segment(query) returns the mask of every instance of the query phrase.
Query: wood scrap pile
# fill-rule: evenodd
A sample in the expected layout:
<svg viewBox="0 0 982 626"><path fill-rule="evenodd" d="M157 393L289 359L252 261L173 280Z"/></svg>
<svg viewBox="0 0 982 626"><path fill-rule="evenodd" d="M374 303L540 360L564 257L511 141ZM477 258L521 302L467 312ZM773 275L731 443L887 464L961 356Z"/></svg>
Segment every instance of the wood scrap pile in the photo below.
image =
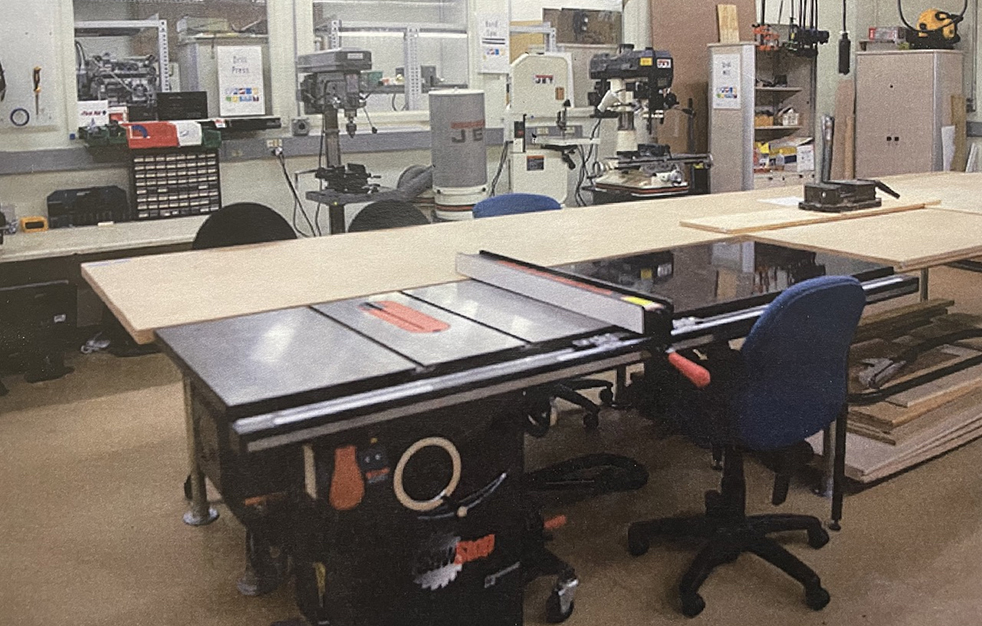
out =
<svg viewBox="0 0 982 626"><path fill-rule="evenodd" d="M871 395L877 402L850 402L845 473L851 478L866 483L881 479L954 448L982 435L982 317L948 312L952 301L932 300L863 318L850 354L850 397L854 398L885 391L887 396ZM946 373L942 378L924 381L931 374Z"/></svg>

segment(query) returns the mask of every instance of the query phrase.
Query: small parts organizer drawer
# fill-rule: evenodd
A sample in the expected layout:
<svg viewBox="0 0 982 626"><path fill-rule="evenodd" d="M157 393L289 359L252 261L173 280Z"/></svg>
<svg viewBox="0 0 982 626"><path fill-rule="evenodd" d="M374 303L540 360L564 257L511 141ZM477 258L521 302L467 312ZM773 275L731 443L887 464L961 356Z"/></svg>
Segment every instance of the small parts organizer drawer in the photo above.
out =
<svg viewBox="0 0 982 626"><path fill-rule="evenodd" d="M213 149L159 149L131 151L132 164L131 169L135 203L134 207L136 219L156 219L209 213L218 210L221 206L219 160L218 151Z"/></svg>

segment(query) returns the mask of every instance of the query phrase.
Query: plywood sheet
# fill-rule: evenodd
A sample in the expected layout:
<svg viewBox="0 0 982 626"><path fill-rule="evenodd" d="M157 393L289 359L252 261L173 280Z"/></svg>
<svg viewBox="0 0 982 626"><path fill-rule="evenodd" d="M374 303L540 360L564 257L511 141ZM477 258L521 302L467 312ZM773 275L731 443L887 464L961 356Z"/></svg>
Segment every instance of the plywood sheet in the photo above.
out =
<svg viewBox="0 0 982 626"><path fill-rule="evenodd" d="M928 411L918 418L895 428L883 429L870 425L861 419L854 419L862 415L857 415L850 411L848 426L849 431L892 445L902 445L911 441L920 436L927 430L936 426L951 417L949 409L942 409ZM982 397L977 396L975 400L976 404L982 405Z"/></svg>
<svg viewBox="0 0 982 626"><path fill-rule="evenodd" d="M840 80L836 90L834 111L835 125L833 138L831 172L831 179L843 179L852 178L854 174L854 151L855 89L855 83L853 78Z"/></svg>
<svg viewBox="0 0 982 626"><path fill-rule="evenodd" d="M718 42L729 44L738 43L740 39L738 15L736 5L732 4L717 4L718 34Z"/></svg>
<svg viewBox="0 0 982 626"><path fill-rule="evenodd" d="M907 195L917 195L923 197L935 197L943 200L937 207L944 210L961 211L982 214L982 173L942 172L924 174L892 176L881 179L901 194L902 198Z"/></svg>
<svg viewBox="0 0 982 626"><path fill-rule="evenodd" d="M725 234L735 235L772 230L796 226L846 220L911 210L922 209L928 201L899 201L891 198L883 201L883 206L875 208L841 213L827 213L804 210L792 207L779 208L748 213L682 220L679 225Z"/></svg>
<svg viewBox="0 0 982 626"><path fill-rule="evenodd" d="M915 408L926 403L932 403L938 398L947 397L959 390L974 389L982 384L982 364L947 376L939 380L925 384L887 398L889 403L899 407L908 409Z"/></svg>
<svg viewBox="0 0 982 626"><path fill-rule="evenodd" d="M947 412L948 417L936 422L902 444L893 445L854 433L847 433L846 450L846 475L862 482L870 482L880 479L935 456L982 435L982 406L974 396L967 396L938 411ZM817 453L821 453L823 437L819 434L808 439Z"/></svg>
<svg viewBox="0 0 982 626"><path fill-rule="evenodd" d="M982 215L930 208L920 210L819 224L755 233L751 237L757 241L823 252L837 253L891 265L900 270L917 269L982 255Z"/></svg>
<svg viewBox="0 0 982 626"><path fill-rule="evenodd" d="M868 406L856 406L851 409L851 413L855 413L858 420L871 427L887 431L918 420L927 413L975 390L982 386L982 382L978 372L974 372L975 380L967 382L963 379L958 382L945 378L946 386L940 393L934 394L915 405L908 408L884 401Z"/></svg>
<svg viewBox="0 0 982 626"><path fill-rule="evenodd" d="M688 99L692 98L695 111L695 152L704 152L708 150L707 122L708 118L708 89L709 55L707 45L718 41L716 2L685 0L649 0L651 23L651 38L657 48L671 51L674 59L675 73L672 90L677 95L682 106L687 106ZM658 139L660 143L668 143L675 153L687 153L685 116L677 111L666 114L665 123L658 126ZM731 0L728 4L736 4L740 41L753 41L752 25L756 20L756 0Z"/></svg>
<svg viewBox="0 0 982 626"><path fill-rule="evenodd" d="M462 279L454 271L457 252L475 253L485 249L543 265L555 265L638 253L724 239L721 235L674 226L653 228L656 215L646 204L593 207L477 220L220 249L162 255L82 265L82 274L138 342L150 342L157 328L447 282Z"/></svg>
<svg viewBox="0 0 982 626"><path fill-rule="evenodd" d="M955 129L955 150L953 156L951 168L954 171L964 172L966 168L968 152L967 145L967 118L966 99L963 95L957 94L951 95L951 122Z"/></svg>

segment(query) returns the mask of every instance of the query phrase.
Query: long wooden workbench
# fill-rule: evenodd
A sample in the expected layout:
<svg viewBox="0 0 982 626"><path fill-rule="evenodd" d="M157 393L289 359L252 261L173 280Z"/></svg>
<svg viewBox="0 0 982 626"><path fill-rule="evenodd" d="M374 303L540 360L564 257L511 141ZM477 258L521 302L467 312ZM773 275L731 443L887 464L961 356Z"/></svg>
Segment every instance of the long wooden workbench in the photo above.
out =
<svg viewBox="0 0 982 626"><path fill-rule="evenodd" d="M82 265L83 275L139 343L151 342L158 328L459 280L453 261L457 252L471 253L486 249L546 266L622 256L732 238L728 235L680 226L681 220L776 210L773 201L802 193L799 188L779 188L708 196L691 196L477 220L196 252L180 253ZM907 197L941 199L941 205L931 208L931 228L914 232L885 228L879 232L866 225L887 224L920 211L797 227L798 245L854 254L855 246L838 248L834 237L830 246L810 246L809 238L822 238L822 229L832 226L858 234L861 244L877 251L866 256L903 268L912 262L904 242L914 239L933 242L932 254L946 251L961 259L982 254L982 216L953 211L951 223L939 209L948 209L949 194L955 207L965 207L972 188L982 190L982 175L951 174L887 179ZM793 228L746 236L766 240ZM975 234L979 247L966 247L966 237ZM957 236L960 240L949 246L949 238Z"/></svg>

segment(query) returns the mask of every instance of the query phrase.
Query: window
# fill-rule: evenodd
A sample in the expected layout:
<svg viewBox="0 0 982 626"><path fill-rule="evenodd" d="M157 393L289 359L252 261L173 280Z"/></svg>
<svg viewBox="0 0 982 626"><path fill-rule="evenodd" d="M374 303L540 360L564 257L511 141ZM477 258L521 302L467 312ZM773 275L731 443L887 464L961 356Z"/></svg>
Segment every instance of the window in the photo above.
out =
<svg viewBox="0 0 982 626"><path fill-rule="evenodd" d="M205 91L208 95L209 116L219 116L221 98L216 60L219 46L258 46L263 49L265 86L264 103L265 112L271 114L269 63L265 0L140 0L74 0L77 93L79 100L108 100L111 107L127 107L129 119L152 119L156 116L157 94L163 91Z"/></svg>
<svg viewBox="0 0 982 626"><path fill-rule="evenodd" d="M314 17L315 35L320 48L346 47L367 49L372 53L373 69L362 76L364 92L369 93L368 110L374 112L386 111L421 110L427 107L426 93L432 89L454 87L466 87L468 81L467 0L314 0ZM418 75L412 70L418 67Z"/></svg>

